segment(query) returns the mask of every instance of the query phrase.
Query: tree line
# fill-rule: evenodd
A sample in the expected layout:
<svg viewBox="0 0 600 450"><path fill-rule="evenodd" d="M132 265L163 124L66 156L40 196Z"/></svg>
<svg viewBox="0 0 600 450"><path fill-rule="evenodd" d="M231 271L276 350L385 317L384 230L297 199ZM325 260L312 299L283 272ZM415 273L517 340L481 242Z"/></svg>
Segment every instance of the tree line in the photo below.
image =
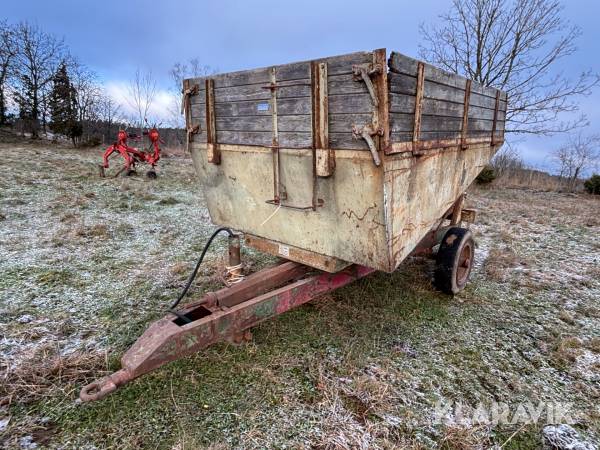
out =
<svg viewBox="0 0 600 450"><path fill-rule="evenodd" d="M113 125L120 120L120 106L104 91L96 73L71 54L64 40L44 31L36 25L25 22L10 24L5 21L0 21L0 125L17 124L24 133L29 133L33 139L49 131L68 137L76 146L102 133L102 128L111 129Z"/></svg>
<svg viewBox="0 0 600 450"><path fill-rule="evenodd" d="M97 74L72 54L64 40L28 22L13 24L0 20L0 126L12 126L24 134L35 138L52 133L57 138L69 139L75 146L99 144L112 141L119 128L132 128L141 130L148 124L154 125L149 113L157 95L157 83L152 71L137 70L127 85L127 105L133 113L128 114L121 105L107 92ZM175 63L169 73L172 83L169 92L173 100L167 111L153 121L166 120L167 124L161 125L161 134L170 146L184 143L183 121L179 109L182 79L211 73L211 69L200 65L196 58L186 63Z"/></svg>

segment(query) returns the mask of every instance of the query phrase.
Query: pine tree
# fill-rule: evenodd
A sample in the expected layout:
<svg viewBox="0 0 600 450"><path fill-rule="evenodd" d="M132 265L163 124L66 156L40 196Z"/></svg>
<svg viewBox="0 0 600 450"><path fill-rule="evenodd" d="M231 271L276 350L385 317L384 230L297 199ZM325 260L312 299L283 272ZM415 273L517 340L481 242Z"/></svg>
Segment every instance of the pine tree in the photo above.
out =
<svg viewBox="0 0 600 450"><path fill-rule="evenodd" d="M77 108L76 93L71 83L69 78L66 64L62 62L52 80L52 88L49 99L50 117L50 129L55 133L64 135L70 138L75 146L77 138L81 136L81 126L77 119Z"/></svg>

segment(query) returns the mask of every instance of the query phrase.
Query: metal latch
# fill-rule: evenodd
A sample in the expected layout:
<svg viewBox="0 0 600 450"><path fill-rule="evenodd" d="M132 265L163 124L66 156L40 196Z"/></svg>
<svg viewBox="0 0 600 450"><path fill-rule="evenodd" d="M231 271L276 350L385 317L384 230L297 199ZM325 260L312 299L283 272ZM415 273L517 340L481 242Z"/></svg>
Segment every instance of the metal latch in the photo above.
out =
<svg viewBox="0 0 600 450"><path fill-rule="evenodd" d="M383 67L379 64L361 64L352 66L354 80L364 82L370 95L373 106L374 106L371 123L363 126L353 125L352 133L355 138L360 138L364 139L368 146L376 166L381 166L381 161L373 136L383 136L384 132L379 123L379 102L376 89L371 79L371 77L382 73Z"/></svg>
<svg viewBox="0 0 600 450"><path fill-rule="evenodd" d="M372 100L374 106L378 108L379 103L376 91L371 79L372 76L380 74L383 68L378 64L361 64L359 65L353 65L353 77L355 81L364 81Z"/></svg>
<svg viewBox="0 0 600 450"><path fill-rule="evenodd" d="M184 83L184 88L182 91L181 114L185 114L186 126L186 135L188 145L192 140L192 135L200 132L200 125L192 126L191 113L191 97L199 93L199 85L195 84L190 87L186 79Z"/></svg>
<svg viewBox="0 0 600 450"><path fill-rule="evenodd" d="M379 129L375 130L372 124L368 124L361 127L354 125L352 129L352 133L355 138L361 138L365 140L368 146L373 158L374 163L377 167L381 165L381 160L378 153L375 143L372 136L376 135L383 136L383 130Z"/></svg>

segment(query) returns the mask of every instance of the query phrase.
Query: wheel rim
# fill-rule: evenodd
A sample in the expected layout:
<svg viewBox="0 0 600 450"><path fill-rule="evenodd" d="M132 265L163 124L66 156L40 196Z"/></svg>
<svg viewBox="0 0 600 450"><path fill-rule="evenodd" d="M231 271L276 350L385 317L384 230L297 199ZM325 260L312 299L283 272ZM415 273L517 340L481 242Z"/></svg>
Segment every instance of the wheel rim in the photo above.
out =
<svg viewBox="0 0 600 450"><path fill-rule="evenodd" d="M471 270L473 255L473 248L471 242L466 242L461 251L458 260L457 268L456 273L456 282L458 286L464 286L466 283Z"/></svg>

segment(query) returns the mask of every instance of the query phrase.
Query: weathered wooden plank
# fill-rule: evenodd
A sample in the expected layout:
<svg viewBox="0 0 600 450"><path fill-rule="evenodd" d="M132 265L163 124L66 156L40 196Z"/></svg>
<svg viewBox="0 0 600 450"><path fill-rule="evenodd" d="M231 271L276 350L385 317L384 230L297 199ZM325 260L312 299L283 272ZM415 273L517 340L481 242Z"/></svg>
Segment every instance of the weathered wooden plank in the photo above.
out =
<svg viewBox="0 0 600 450"><path fill-rule="evenodd" d="M451 131L456 132L460 131L462 123L462 119L423 115L421 119L421 131L425 132L434 131ZM412 132L414 126L413 115L409 114L404 114L392 113L390 116L391 128L393 132Z"/></svg>
<svg viewBox="0 0 600 450"><path fill-rule="evenodd" d="M466 83L466 78L459 75L447 72L425 63L425 79L464 90ZM416 77L417 71L417 66L419 61L396 52L392 52L389 59L389 66L391 71ZM483 86L479 83L473 81L472 91L495 99L497 89L489 87Z"/></svg>
<svg viewBox="0 0 600 450"><path fill-rule="evenodd" d="M194 119L203 119L205 116L205 103L198 103L196 104L192 104L190 108L191 112L191 117Z"/></svg>
<svg viewBox="0 0 600 450"><path fill-rule="evenodd" d="M337 133L346 133L351 132L353 125L359 125L359 128L372 122L372 115L367 113L362 114L329 114L329 131Z"/></svg>
<svg viewBox="0 0 600 450"><path fill-rule="evenodd" d="M476 132L485 132L490 136L493 130L493 126L494 122L490 120L470 119L468 129L469 134ZM505 123L504 121L500 121L496 123L496 131L499 132L504 131Z"/></svg>
<svg viewBox="0 0 600 450"><path fill-rule="evenodd" d="M424 98L423 103L423 114L451 117L463 117L464 108L462 104L448 102L437 100ZM415 105L415 97L399 94L392 93L390 101L390 111L396 113L413 113ZM493 120L494 111L486 108L474 107L470 107L469 117Z"/></svg>
<svg viewBox="0 0 600 450"><path fill-rule="evenodd" d="M311 101L310 96L306 98L300 98L284 99L278 100L278 113L280 116L289 115L311 115Z"/></svg>
<svg viewBox="0 0 600 450"><path fill-rule="evenodd" d="M278 99L293 98L299 98L310 97L311 91L310 80L299 80L293 82L297 84L287 86L282 83L278 83L279 86L276 91Z"/></svg>
<svg viewBox="0 0 600 450"><path fill-rule="evenodd" d="M361 150L370 151L364 139L358 139L353 136L352 133L338 133L330 132L329 138L330 144L331 149L344 149Z"/></svg>
<svg viewBox="0 0 600 450"><path fill-rule="evenodd" d="M461 132L462 123L462 119L456 118L423 115L422 118L421 130L424 132L444 132L448 131L457 132ZM393 113L390 115L391 129L394 133L410 133L413 128L413 116L410 114ZM471 132L484 131L491 133L493 126L493 121L477 119L470 119L468 127L469 136ZM497 131L504 130L504 122L500 120L497 124Z"/></svg>
<svg viewBox="0 0 600 450"><path fill-rule="evenodd" d="M264 115L262 116L216 117L216 127L218 131L272 131L272 120L271 116ZM307 115L302 115L282 116L278 115L278 131L288 131L311 132L311 116Z"/></svg>
<svg viewBox="0 0 600 450"><path fill-rule="evenodd" d="M442 85L425 79L424 90L424 98L437 99L462 104L464 100L464 89ZM416 91L416 78L414 77L402 74L390 73L388 76L390 80L390 92L395 93L409 95L415 95ZM495 109L495 98L482 95L472 91L470 105L486 108L493 110ZM499 109L506 109L506 102L500 101Z"/></svg>
<svg viewBox="0 0 600 450"><path fill-rule="evenodd" d="M203 89L198 91L197 95L192 95L190 98L190 103L193 105L201 103L205 103L206 95L204 88L204 85L205 81L202 82Z"/></svg>
<svg viewBox="0 0 600 450"><path fill-rule="evenodd" d="M329 95L329 112L330 114L371 113L373 110L373 104L369 94L351 94L347 95Z"/></svg>
<svg viewBox="0 0 600 450"><path fill-rule="evenodd" d="M217 138L220 144L263 146L268 147L272 145L272 131L217 131ZM287 148L311 148L312 144L312 134L299 132L280 132L278 134L279 143L280 147Z"/></svg>
<svg viewBox="0 0 600 450"><path fill-rule="evenodd" d="M328 79L328 91L330 95L351 94L359 94L368 93L368 90L364 82L355 80L352 74L345 74L341 75L330 75Z"/></svg>
<svg viewBox="0 0 600 450"><path fill-rule="evenodd" d="M271 67L265 67L256 69L233 72L211 76L215 81L215 89L236 86L255 84L268 84L270 81L270 75Z"/></svg>
<svg viewBox="0 0 600 450"><path fill-rule="evenodd" d="M294 132L284 132L280 131L278 135L279 137L279 143L280 147L285 148L312 148L312 133Z"/></svg>
<svg viewBox="0 0 600 450"><path fill-rule="evenodd" d="M216 103L221 103L256 100L269 100L271 97L271 91L266 84L257 84L227 87L215 90ZM310 97L310 82L308 79L289 82L287 86L285 82L277 83L277 98L293 98Z"/></svg>
<svg viewBox="0 0 600 450"><path fill-rule="evenodd" d="M310 79L310 60L306 61L298 62L293 63L220 74L211 75L211 78L215 80L215 89L237 86L256 84L268 84L270 81L270 73L271 67L275 67L278 82L283 81ZM372 58L372 52L357 52L355 53L325 58L315 59L316 62L326 62L328 66L329 75L352 74L352 65L371 62ZM206 77L191 78L189 82L203 84Z"/></svg>
<svg viewBox="0 0 600 450"><path fill-rule="evenodd" d="M226 117L255 116L271 116L271 104L267 101L263 101L257 100L255 101L232 102L224 103L217 103L215 106L217 116L221 118ZM278 100L278 115L311 115L311 106L310 97L306 98L288 99Z"/></svg>
<svg viewBox="0 0 600 450"><path fill-rule="evenodd" d="M328 75L333 75L348 74L352 73L352 65L366 63L371 61L372 56L372 52L357 52L350 54L316 59L311 61L318 63L327 63L328 67ZM299 62L281 65L276 66L277 70L277 77L278 81L283 80L309 79L310 75L310 68L311 60Z"/></svg>
<svg viewBox="0 0 600 450"><path fill-rule="evenodd" d="M233 86L215 89L215 102L217 103L241 101L256 100L269 100L271 95L270 90L265 88L266 84L260 83L262 84L256 84L237 86Z"/></svg>
<svg viewBox="0 0 600 450"><path fill-rule="evenodd" d="M446 131L421 131L420 136L419 143L423 141L432 140L459 139L461 136L461 132ZM407 142L412 143L408 145L415 145L412 141L413 132L391 132L392 142Z"/></svg>

